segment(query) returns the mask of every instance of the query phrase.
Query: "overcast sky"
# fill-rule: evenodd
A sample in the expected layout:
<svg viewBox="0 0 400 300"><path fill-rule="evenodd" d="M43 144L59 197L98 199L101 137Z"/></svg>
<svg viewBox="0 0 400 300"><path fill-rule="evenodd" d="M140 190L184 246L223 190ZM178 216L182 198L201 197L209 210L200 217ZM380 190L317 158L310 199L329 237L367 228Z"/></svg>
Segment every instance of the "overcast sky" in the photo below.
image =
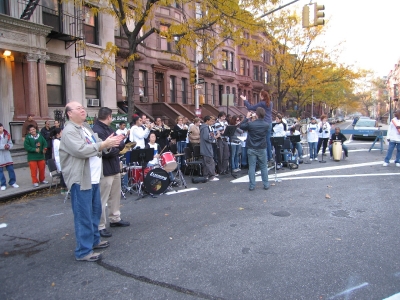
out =
<svg viewBox="0 0 400 300"><path fill-rule="evenodd" d="M386 76L399 60L400 56L400 0L381 0L377 1L367 0L320 0L316 3L325 5L325 19L330 21L326 26L327 31L323 38L327 48L331 49L341 42L345 42L342 47L341 62L355 65L360 68L373 70L378 77ZM311 2L303 0L301 0L295 4L300 7ZM291 2L287 0L280 2L285 3Z"/></svg>

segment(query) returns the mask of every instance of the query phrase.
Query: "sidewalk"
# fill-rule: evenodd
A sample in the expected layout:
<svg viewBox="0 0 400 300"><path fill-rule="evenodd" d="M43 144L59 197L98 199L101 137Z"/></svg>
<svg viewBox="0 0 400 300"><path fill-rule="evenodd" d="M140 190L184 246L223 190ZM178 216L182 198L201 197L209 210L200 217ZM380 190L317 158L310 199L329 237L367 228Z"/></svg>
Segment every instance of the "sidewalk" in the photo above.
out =
<svg viewBox="0 0 400 300"><path fill-rule="evenodd" d="M8 185L8 179L9 181L8 172L4 169L4 174L6 178L7 182L7 189L4 191L0 191L0 202L16 196L21 196L27 193L37 191L42 189L49 188L49 184L40 184L39 187L34 187L31 180L30 171L29 167L24 167L20 168L14 168L16 176L16 182L19 186L19 188L14 188ZM46 168L46 180L51 182L51 177L48 172L47 167ZM54 187L55 187L54 183L59 179L55 179L53 183Z"/></svg>

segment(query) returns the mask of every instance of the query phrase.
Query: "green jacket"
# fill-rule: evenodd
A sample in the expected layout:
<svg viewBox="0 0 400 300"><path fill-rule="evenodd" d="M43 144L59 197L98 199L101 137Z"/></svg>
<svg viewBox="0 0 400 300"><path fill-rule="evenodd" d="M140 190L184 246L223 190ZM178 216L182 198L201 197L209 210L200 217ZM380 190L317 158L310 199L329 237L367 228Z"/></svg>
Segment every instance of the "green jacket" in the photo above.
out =
<svg viewBox="0 0 400 300"><path fill-rule="evenodd" d="M24 147L27 152L27 158L28 162L31 161L36 161L45 160L45 155L43 152L44 149L47 149L47 143L44 137L38 133L37 134L36 138L34 138L31 134L27 134L25 138L24 145ZM37 144L41 144L37 147L40 149L39 152L36 152Z"/></svg>

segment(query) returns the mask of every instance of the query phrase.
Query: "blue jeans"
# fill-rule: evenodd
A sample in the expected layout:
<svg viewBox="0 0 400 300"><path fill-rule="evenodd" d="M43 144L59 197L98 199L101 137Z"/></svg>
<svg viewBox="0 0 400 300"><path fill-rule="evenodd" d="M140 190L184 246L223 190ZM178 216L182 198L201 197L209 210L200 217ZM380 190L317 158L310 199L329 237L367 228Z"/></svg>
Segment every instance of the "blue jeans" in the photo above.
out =
<svg viewBox="0 0 400 300"><path fill-rule="evenodd" d="M231 162L232 170L240 168L239 167L239 150L241 146L242 145L237 145L231 144Z"/></svg>
<svg viewBox="0 0 400 300"><path fill-rule="evenodd" d="M13 165L7 165L5 167L8 173L9 177L9 185L14 185L12 184L16 183L16 176L14 170ZM6 179L3 170L4 167L0 167L0 185L2 186L6 186Z"/></svg>
<svg viewBox="0 0 400 300"><path fill-rule="evenodd" d="M241 164L242 168L243 166L247 166L248 164L247 149L247 147L242 147L241 160Z"/></svg>
<svg viewBox="0 0 400 300"><path fill-rule="evenodd" d="M255 175L256 163L259 165L261 172L262 181L265 188L269 188L268 175L267 160L266 149L248 149L247 152L248 156L249 168L248 174L250 183L249 188L251 189L255 188L256 183L255 179Z"/></svg>
<svg viewBox="0 0 400 300"><path fill-rule="evenodd" d="M270 125L269 130L268 129L266 138L267 144L267 157L268 161L272 160L273 156L272 157L272 152L271 137L272 127L272 123L268 124Z"/></svg>
<svg viewBox="0 0 400 300"><path fill-rule="evenodd" d="M71 201L74 218L74 220L76 241L75 258L81 258L93 252L93 247L101 242L98 227L102 211L99 184L92 184L92 189L86 190L80 190L80 185L75 183L72 186L70 190L71 196Z"/></svg>
<svg viewBox="0 0 400 300"><path fill-rule="evenodd" d="M318 157L317 148L318 142L308 142L309 145L310 159L313 159Z"/></svg>
<svg viewBox="0 0 400 300"><path fill-rule="evenodd" d="M388 151L387 149L387 154L384 160L388 164L391 158L395 147L396 147L397 152L396 155L395 163L400 163L400 142L390 141L389 144Z"/></svg>

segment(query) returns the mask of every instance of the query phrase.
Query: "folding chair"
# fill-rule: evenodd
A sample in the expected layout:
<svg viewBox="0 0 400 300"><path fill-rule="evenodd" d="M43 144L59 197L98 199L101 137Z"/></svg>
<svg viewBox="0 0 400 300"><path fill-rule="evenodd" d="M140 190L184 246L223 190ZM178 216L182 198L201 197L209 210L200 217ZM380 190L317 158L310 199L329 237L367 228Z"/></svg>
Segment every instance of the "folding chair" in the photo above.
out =
<svg viewBox="0 0 400 300"><path fill-rule="evenodd" d="M49 194L51 189L53 182L54 178L56 178L60 179L61 175L61 172L58 171L55 160L53 159L48 159L47 162L48 171L49 171L51 178L51 180L49 188ZM58 184L57 180L56 183L56 189L58 185Z"/></svg>

